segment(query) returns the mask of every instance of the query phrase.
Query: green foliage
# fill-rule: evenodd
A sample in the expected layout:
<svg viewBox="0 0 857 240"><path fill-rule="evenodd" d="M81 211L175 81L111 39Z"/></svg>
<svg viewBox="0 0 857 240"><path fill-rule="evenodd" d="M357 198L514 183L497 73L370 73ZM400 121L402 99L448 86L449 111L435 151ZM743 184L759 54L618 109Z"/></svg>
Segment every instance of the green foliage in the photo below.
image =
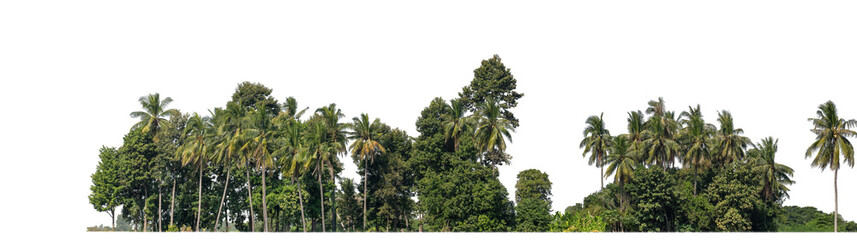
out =
<svg viewBox="0 0 857 240"><path fill-rule="evenodd" d="M91 176L93 184L90 188L92 193L89 196L89 201L97 211L103 212L107 212L114 222L116 207L121 205L120 191L119 158L117 150L114 148L101 147L99 155L100 160L95 173Z"/></svg>
<svg viewBox="0 0 857 240"><path fill-rule="evenodd" d="M525 198L517 202L516 209L516 231L527 232L543 232L549 230L549 225L553 219L550 213L550 205L548 202L535 198Z"/></svg>
<svg viewBox="0 0 857 240"><path fill-rule="evenodd" d="M677 216L678 198L673 188L676 184L673 176L662 169L658 168L639 168L635 173L635 179L624 187L629 194L631 199L632 213L637 220L639 225L637 230L646 232L651 231L675 231L675 226L674 222Z"/></svg>
<svg viewBox="0 0 857 240"><path fill-rule="evenodd" d="M520 172L517 176L518 180L516 184L515 201L518 202L524 199L535 199L543 201L550 205L552 202L550 198L552 194L551 189L552 184L549 179L547 174L536 169L529 169Z"/></svg>
<svg viewBox="0 0 857 240"><path fill-rule="evenodd" d="M577 211L579 212L567 213L556 212L553 217L553 220L550 224L549 228L551 232L604 232L607 224L601 216L584 211Z"/></svg>
<svg viewBox="0 0 857 240"><path fill-rule="evenodd" d="M519 121L509 109L513 108L517 106L517 100L524 96L524 94L515 92L517 81L511 73L510 69L505 67L498 55L494 55L492 58L482 61L481 66L474 70L474 77L469 86L464 87L459 95L461 103L469 109L474 110L479 105L490 99L499 104L504 119L508 120L515 127L519 127Z"/></svg>

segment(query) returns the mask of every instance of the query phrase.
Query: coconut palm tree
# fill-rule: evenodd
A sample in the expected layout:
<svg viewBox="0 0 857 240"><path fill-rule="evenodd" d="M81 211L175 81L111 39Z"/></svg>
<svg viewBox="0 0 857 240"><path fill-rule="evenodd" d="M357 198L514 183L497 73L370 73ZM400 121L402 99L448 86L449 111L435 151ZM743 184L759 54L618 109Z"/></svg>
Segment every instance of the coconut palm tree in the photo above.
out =
<svg viewBox="0 0 857 240"><path fill-rule="evenodd" d="M504 118L501 111L501 107L491 99L487 99L479 108L477 112L476 117L475 141L476 147L482 154L482 158L484 162L492 167L496 176L497 170L497 165L508 164L509 160L505 152L507 146L506 142L507 138L511 144L512 138L510 132L514 132L515 128L511 121Z"/></svg>
<svg viewBox="0 0 857 240"><path fill-rule="evenodd" d="M625 135L621 135L614 138L611 144L606 158L604 164L608 165L606 172L607 177L614 175L614 182L618 183L623 192L624 190L624 184L633 178L634 170L638 163L635 159L635 155L639 152L634 152L629 139Z"/></svg>
<svg viewBox="0 0 857 240"><path fill-rule="evenodd" d="M262 198L263 224L263 231L268 233L269 227L267 214L266 175L267 169L274 167L274 163L272 154L274 147L272 143L274 140L276 132L272 122L272 113L262 103L258 103L255 110L251 111L249 116L252 126L244 132L249 135L252 141L246 141L240 150L248 153L248 159L252 160L255 164L255 168L262 172Z"/></svg>
<svg viewBox="0 0 857 240"><path fill-rule="evenodd" d="M201 191L203 171L203 167L211 161L211 147L207 139L213 130L210 122L207 117L200 117L196 112L192 117L188 119L187 127L185 129L185 135L191 136L191 140L187 141L184 145L180 147L178 153L181 159L183 166L190 164L196 165L199 171L198 205L197 208L196 231L199 231L200 220L201 216Z"/></svg>
<svg viewBox="0 0 857 240"><path fill-rule="evenodd" d="M720 129L718 133L718 144L717 148L718 152L717 154L721 164L728 164L743 159L745 156L745 150L749 144L753 144L749 138L739 135L744 133L741 128L734 128L733 119L730 112L724 110L718 113L718 120L720 124Z"/></svg>
<svg viewBox="0 0 857 240"><path fill-rule="evenodd" d="M336 218L336 176L334 168L341 168L342 163L339 160L339 155L346 153L346 135L348 124L339 122L339 120L345 116L341 111L341 109L337 109L336 104L331 103L329 106L319 108L315 111L323 117L328 133L327 140L334 154L328 159L327 169L334 185L330 200L332 207L331 211L332 223L332 229L335 233L337 231Z"/></svg>
<svg viewBox="0 0 857 240"><path fill-rule="evenodd" d="M770 137L762 139L760 143L753 144L754 148L747 151L748 156L754 166L754 170L759 171L763 173L762 186L763 184L763 194L766 199L780 201L789 197L788 193L789 189L785 186L795 183L790 179L793 175L793 169L785 165L781 164L775 162L775 155L777 151L778 141Z"/></svg>
<svg viewBox="0 0 857 240"><path fill-rule="evenodd" d="M287 116L288 118L293 119L300 119L303 114L310 108L308 107L307 107L302 110L298 111L298 105L297 100L293 97L291 96L286 99L287 100L283 103L281 115Z"/></svg>
<svg viewBox="0 0 857 240"><path fill-rule="evenodd" d="M145 111L136 111L129 114L133 118L141 118L138 123L134 124L132 128L141 128L141 132L145 134L151 132L153 136L157 135L160 129L169 125L171 123L165 118L181 114L176 109L167 109L172 100L169 96L162 100L161 101L159 93L155 93L145 96L141 96L138 101L139 101L144 110Z"/></svg>
<svg viewBox="0 0 857 240"><path fill-rule="evenodd" d="M705 169L711 165L711 148L709 145L709 140L716 130L712 124L706 124L701 113L699 104L696 108L688 106L689 110L681 113L682 120L680 122L684 127L680 136L680 142L683 147L684 154L682 158L684 167L692 167L694 178L694 188L693 193L696 197L697 187L697 176L700 168Z"/></svg>
<svg viewBox="0 0 857 240"><path fill-rule="evenodd" d="M283 131L283 137L278 139L280 148L272 154L280 160L280 163L283 176L289 178L293 183L297 181L297 189L299 197L299 202L301 213L301 220L303 231L306 232L306 223L302 197L302 189L300 186L300 180L296 181L294 179L301 179L306 161L304 151L305 153L303 133L304 128L302 123L295 118L289 118L281 128Z"/></svg>
<svg viewBox="0 0 857 240"><path fill-rule="evenodd" d="M364 176L363 227L364 231L367 227L367 216L368 188L367 189L368 177L368 163L373 162L376 154L386 152L385 148L377 141L381 136L381 124L379 119L376 119L370 123L368 114L362 113L359 118L355 116L352 120L353 122L350 126L353 131L349 137L352 143L349 147L353 155L357 157L355 160L362 160L364 167Z"/></svg>
<svg viewBox="0 0 857 240"><path fill-rule="evenodd" d="M583 133L584 138L580 143L579 147L584 149L583 156L590 154L588 165L592 165L594 164L601 169L601 189L604 189L604 175L603 160L611 144L612 138L608 129L606 129L603 120L603 114L602 112L600 116L591 115L586 121L587 126L585 128Z"/></svg>
<svg viewBox="0 0 857 240"><path fill-rule="evenodd" d="M646 146L647 164L653 164L658 165L665 169L672 166L680 146L676 142L677 133L679 125L675 118L674 112L665 110L665 103L662 97L659 97L657 102L653 100L648 102L649 107L646 109L646 113L651 115L646 122L646 133L649 137L642 143Z"/></svg>
<svg viewBox="0 0 857 240"><path fill-rule="evenodd" d="M835 104L831 100L818 106L817 117L808 119L815 127L810 131L817 135L816 140L808 147L805 157L809 158L815 153L816 155L811 165L823 169L828 168L834 171L834 193L835 201L834 224L834 231L838 232L838 190L837 185L838 171L840 167L840 156L849 167L854 167L854 150L852 145L847 138L857 136L857 132L850 129L857 126L857 122L853 119L847 120L839 117Z"/></svg>
<svg viewBox="0 0 857 240"><path fill-rule="evenodd" d="M445 140L448 141L452 140L454 145L454 150L458 151L460 141L461 133L464 132L470 131L469 118L465 116L467 112L467 109L461 101L457 99L451 99L450 102L450 119L444 123L444 132Z"/></svg>

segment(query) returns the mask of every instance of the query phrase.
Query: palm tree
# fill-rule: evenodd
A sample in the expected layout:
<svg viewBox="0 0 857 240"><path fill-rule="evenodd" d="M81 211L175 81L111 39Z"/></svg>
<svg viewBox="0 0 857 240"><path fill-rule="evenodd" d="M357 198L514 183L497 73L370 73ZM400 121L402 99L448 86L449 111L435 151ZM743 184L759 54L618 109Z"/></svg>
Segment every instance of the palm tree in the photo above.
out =
<svg viewBox="0 0 857 240"><path fill-rule="evenodd" d="M307 145L306 150L301 157L307 160L304 165L304 168L308 169L312 169L318 178L322 224L322 232L326 231L326 225L324 203L324 195L322 179L325 168L325 164L330 167L332 158L338 153L336 143L328 141L328 132L326 128L326 124L315 119L320 119L320 115L316 115L309 120L310 124L308 128Z"/></svg>
<svg viewBox="0 0 857 240"><path fill-rule="evenodd" d="M742 160L745 156L745 150L749 144L753 144L749 138L739 135L744 133L741 128L734 128L733 119L730 112L724 110L718 113L718 120L721 126L718 135L718 157L721 161L720 164L729 164L735 161Z"/></svg>
<svg viewBox="0 0 857 240"><path fill-rule="evenodd" d="M331 212L333 231L337 232L336 217L336 178L334 167L342 165L339 159L339 154L346 154L346 131L349 125L338 121L345 116L341 111L341 109L337 109L336 104L331 103L329 106L323 107L316 110L323 118L329 135L327 139L334 153L329 160L328 168L329 174L334 185L334 188L331 195L331 200L332 208ZM296 105L296 101L292 104Z"/></svg>
<svg viewBox="0 0 857 240"><path fill-rule="evenodd" d="M293 119L300 119L303 114L309 109L308 107L303 109L303 110L298 111L298 107L297 100L293 97L289 96L283 104L281 115L287 116L288 118Z"/></svg>
<svg viewBox="0 0 857 240"><path fill-rule="evenodd" d="M621 135L612 139L614 140L610 146L609 153L604 163L608 165L606 172L606 176L614 175L614 182L618 183L622 191L624 192L624 184L634 177L634 169L638 164L634 157L639 153L632 150L631 143L625 135Z"/></svg>
<svg viewBox="0 0 857 240"><path fill-rule="evenodd" d="M368 190L367 186L368 182L368 164L374 161L374 156L379 153L385 153L386 151L382 145L377 141L381 136L381 124L379 119L377 118L370 123L368 114L363 113L359 117L355 117L351 120L354 122L350 125L353 131L349 139L353 141L349 147L353 155L357 157L356 159L362 160L364 167L364 182L363 221L363 229L365 230L367 226L367 214Z"/></svg>
<svg viewBox="0 0 857 240"><path fill-rule="evenodd" d="M784 200L783 197L788 198L788 193L789 189L785 186L795 183L790 179L793 175L793 169L783 164L776 163L774 159L777 151L778 139L774 140L771 136L763 139L760 143L753 144L754 148L747 151L747 154L751 160L753 160L754 169L763 173L763 179L762 181L764 197L770 200Z"/></svg>
<svg viewBox="0 0 857 240"><path fill-rule="evenodd" d="M711 163L709 140L715 131L715 127L710 124L706 124L701 113L699 104L696 108L688 107L689 111L680 113L682 118L681 122L684 127L680 139L681 145L684 147L683 165L692 167L694 178L694 189L693 193L696 197L697 187L697 177L699 168L707 168Z"/></svg>
<svg viewBox="0 0 857 240"><path fill-rule="evenodd" d="M853 137L857 136L857 132L848 129L857 126L857 122L853 119L847 120L839 117L835 105L831 100L818 106L817 117L807 119L814 124L814 128L810 131L817 135L816 140L808 147L805 157L810 158L813 153L817 153L811 165L823 169L828 168L834 171L834 191L835 201L834 224L834 231L838 232L838 190L837 185L838 171L840 167L840 155L843 156L843 160L850 167L854 167L854 149L847 137Z"/></svg>
<svg viewBox="0 0 857 240"><path fill-rule="evenodd" d="M665 110L665 106L663 98L659 98L658 101L650 101L646 113L652 115L646 123L646 134L650 137L643 142L647 149L646 154L648 155L647 164L655 164L660 166L665 169L673 165L675 157L678 153L680 147L676 141L676 133L679 125L675 118L674 112Z"/></svg>
<svg viewBox="0 0 857 240"><path fill-rule="evenodd" d="M476 115L477 119L475 136L474 140L477 148L483 155L483 160L493 167L495 176L497 172L496 166L504 163L509 164L509 158L505 156L506 145L506 138L510 143L512 139L510 132L514 132L515 128L512 122L506 119L502 116L501 107L494 100L489 98L486 102L481 105ZM485 157L487 156L497 156L495 157Z"/></svg>
<svg viewBox="0 0 857 240"><path fill-rule="evenodd" d="M252 186L250 180L250 172L252 170L248 156L250 155L249 148L243 147L252 141L252 136L246 133L251 127L252 120L247 116L247 109L235 102L230 101L227 104L223 117L223 125L219 127L223 130L224 145L222 146L225 155L233 158L236 166L240 166L244 169L247 189L248 193L248 200L249 214L248 219L251 231L255 231L255 227L254 212L252 198Z"/></svg>
<svg viewBox="0 0 857 240"><path fill-rule="evenodd" d="M300 186L300 180L296 181L294 179L300 179L303 173L304 165L307 161L302 157L307 156L302 152L306 151L303 144L304 140L303 135L303 124L295 118L291 118L285 122L284 126L282 126L284 136L278 139L280 148L272 154L279 159L282 171L284 177L288 177L293 182L297 182L297 189L299 197L299 201L301 212L301 220L303 231L307 232L302 196L302 189Z"/></svg>
<svg viewBox="0 0 857 240"><path fill-rule="evenodd" d="M458 151L460 141L461 133L464 132L470 131L470 125L467 116L466 118L467 109L461 101L457 99L451 99L450 102L451 110L450 115L450 119L444 123L444 132L445 140L448 141L452 140L454 145L454 150Z"/></svg>
<svg viewBox="0 0 857 240"><path fill-rule="evenodd" d="M140 118L139 122L135 124L132 128L141 128L141 132L145 134L146 133L152 132L152 136L156 136L160 129L169 125L170 124L166 117L176 116L180 114L176 109L166 109L173 100L169 96L160 101L159 93L149 94L149 95L140 97L138 101L139 101L144 110L145 111L136 111L129 114L133 118Z"/></svg>
<svg viewBox="0 0 857 240"><path fill-rule="evenodd" d="M145 96L141 96L138 101L139 101L144 110L145 111L136 111L129 114L133 118L140 118L140 121L132 126L132 128L136 129L140 128L142 134L151 133L154 142L158 142L160 138L155 138L162 128L167 127L171 124L166 117L171 117L180 115L179 111L174 109L166 109L173 100L169 96L162 100L161 101L159 93L155 93ZM158 184L159 188L158 198L159 214L160 212L161 195L160 186L163 184ZM161 218L160 213L158 216L159 231L163 228L160 226ZM163 181L163 179L159 177L159 181Z"/></svg>
<svg viewBox="0 0 857 240"><path fill-rule="evenodd" d="M584 157L591 152L588 164L590 165L594 164L601 169L601 189L604 189L604 175L603 160L609 147L610 147L612 139L608 129L606 129L603 120L603 113L599 116L593 115L586 119L586 123L587 125L583 132L584 137L579 146L581 148L585 148L583 154Z"/></svg>
<svg viewBox="0 0 857 240"><path fill-rule="evenodd" d="M253 110L249 116L252 122L252 128L246 130L245 133L251 136L252 141L246 141L240 150L248 152L248 158L252 160L256 166L262 173L262 199L263 221L263 231L268 232L269 227L267 214L266 185L266 173L268 168L274 167L273 157L271 155L273 147L270 143L274 141L276 131L273 130L273 125L271 121L272 115L266 107L262 103L258 103L255 110Z"/></svg>
<svg viewBox="0 0 857 240"><path fill-rule="evenodd" d="M638 110L636 111L628 112L628 116L627 120L628 124L628 133L625 135L627 139L631 141L631 151L637 152L637 154L634 154L634 160L639 164L643 162L646 158L643 143L647 138L647 132L645 128L645 121L642 112Z"/></svg>
<svg viewBox="0 0 857 240"><path fill-rule="evenodd" d="M199 170L198 209L196 223L196 231L199 231L200 220L201 216L201 188L202 184L203 168L211 159L211 150L210 146L206 140L210 135L212 128L207 118L201 117L195 113L188 121L187 126L185 129L185 135L190 135L192 139L184 144L177 152L182 160L183 167L192 163L196 165Z"/></svg>

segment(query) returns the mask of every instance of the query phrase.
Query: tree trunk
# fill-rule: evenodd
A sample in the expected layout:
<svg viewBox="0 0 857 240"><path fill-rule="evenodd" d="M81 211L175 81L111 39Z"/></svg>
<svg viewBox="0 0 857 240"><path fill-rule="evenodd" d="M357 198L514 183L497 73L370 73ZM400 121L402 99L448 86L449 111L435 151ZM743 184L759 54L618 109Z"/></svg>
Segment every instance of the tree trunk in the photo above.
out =
<svg viewBox="0 0 857 240"><path fill-rule="evenodd" d="M216 219L215 225L215 229L219 226L220 214L224 203L227 190L229 182L230 172L231 172L231 168L227 167L227 172L225 184L221 200Z"/></svg>
<svg viewBox="0 0 857 240"><path fill-rule="evenodd" d="M696 196L697 190L697 167L695 163L693 168L694 172L694 187L693 196Z"/></svg>
<svg viewBox="0 0 857 240"><path fill-rule="evenodd" d="M322 232L325 232L325 213L324 206L323 189L322 180L321 182L323 171L323 165L320 160L319 162L318 175L319 192L320 196L321 212L321 222Z"/></svg>
<svg viewBox="0 0 857 240"><path fill-rule="evenodd" d="M301 190L300 183L299 181L297 184L298 189L297 189L299 196L300 206L301 212L301 216L303 232L307 232L305 215L304 210Z"/></svg>
<svg viewBox="0 0 857 240"><path fill-rule="evenodd" d="M364 160L364 189L363 210L363 231L366 231L367 227L367 213L368 191L367 187L368 179L368 162ZM374 156L373 154L370 158L374 161Z"/></svg>
<svg viewBox="0 0 857 240"><path fill-rule="evenodd" d="M269 227L267 214L266 195L266 170L264 166L262 168L262 181L263 187L262 192L263 224L264 224L263 228L263 232L267 232L269 231Z"/></svg>
<svg viewBox="0 0 857 240"><path fill-rule="evenodd" d="M603 191L604 187L604 172L602 160L602 155L600 152L598 155L598 160L597 158L598 164L601 170L601 188Z"/></svg>
<svg viewBox="0 0 857 240"><path fill-rule="evenodd" d="M116 231L115 226L115 208L113 208L109 213L111 217L111 223L112 231L114 232Z"/></svg>
<svg viewBox="0 0 857 240"><path fill-rule="evenodd" d="M147 206L146 199L148 199L148 192L146 188L144 188L144 197L143 206L141 210L141 214L143 215L143 232L147 232L147 220L148 222L147 216L145 212L145 210Z"/></svg>
<svg viewBox="0 0 857 240"><path fill-rule="evenodd" d="M161 215L162 210L161 205L162 207L162 196L160 187L159 185L158 204L158 232L162 232L162 213Z"/></svg>
<svg viewBox="0 0 857 240"><path fill-rule="evenodd" d="M250 169L249 166L245 166L247 167L245 173L246 173L247 185L248 191L249 207L250 214L248 219L249 219L251 229L250 230L251 232L255 232L255 223L253 219L253 215L254 215L253 211L252 194L252 190L250 182L250 177L249 173Z"/></svg>
<svg viewBox="0 0 857 240"><path fill-rule="evenodd" d="M835 203L834 222L834 232L838 232L838 188L837 184L838 172L838 168L834 170L834 183L835 199Z"/></svg>
<svg viewBox="0 0 857 240"><path fill-rule="evenodd" d="M335 175L332 167L329 167L329 171L334 185L334 188L332 192L331 200L332 208L331 206L332 218L332 223L333 227L332 230L333 232L337 232L337 224L336 203L335 199L336 193L336 188Z"/></svg>
<svg viewBox="0 0 857 240"><path fill-rule="evenodd" d="M202 165L202 160L200 160L199 171L199 182L198 187L199 185L198 192L198 210L196 224L196 231L198 232L201 230L199 229L201 214L201 190L202 176L203 172L202 169L203 163Z"/></svg>
<svg viewBox="0 0 857 240"><path fill-rule="evenodd" d="M175 196L175 192L176 182L175 175L173 179L173 184L171 197L170 222L170 226L172 226L174 225L173 220L174 214Z"/></svg>

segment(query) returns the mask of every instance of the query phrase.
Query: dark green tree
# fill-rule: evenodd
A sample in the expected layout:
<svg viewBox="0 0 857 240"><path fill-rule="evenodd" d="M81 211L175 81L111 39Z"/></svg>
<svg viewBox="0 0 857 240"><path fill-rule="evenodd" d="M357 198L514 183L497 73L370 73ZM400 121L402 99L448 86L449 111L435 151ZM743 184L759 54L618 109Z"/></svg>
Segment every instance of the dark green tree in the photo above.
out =
<svg viewBox="0 0 857 240"><path fill-rule="evenodd" d="M515 200L516 202L516 230L527 232L541 232L549 230L549 224L553 218L550 213L551 201L551 184L547 174L535 169L529 169L523 171L518 174L518 180L516 184Z"/></svg>
<svg viewBox="0 0 857 240"><path fill-rule="evenodd" d="M517 100L524 96L524 94L516 92L517 81L511 73L510 69L505 67L499 56L495 54L492 58L482 61L481 66L474 70L474 77L469 86L464 87L459 95L460 100L466 108L475 111L477 106L485 102L489 99L493 99L500 106L503 118L509 121L515 127L519 127L519 121L509 109L517 107Z"/></svg>
<svg viewBox="0 0 857 240"><path fill-rule="evenodd" d="M119 188L119 158L117 150L113 148L102 147L99 151L99 156L100 160L96 168L96 172L91 176L93 184L90 188L92 192L89 196L89 201L98 212L107 212L111 219L111 228L115 230L115 219L116 208L122 203L118 192Z"/></svg>

